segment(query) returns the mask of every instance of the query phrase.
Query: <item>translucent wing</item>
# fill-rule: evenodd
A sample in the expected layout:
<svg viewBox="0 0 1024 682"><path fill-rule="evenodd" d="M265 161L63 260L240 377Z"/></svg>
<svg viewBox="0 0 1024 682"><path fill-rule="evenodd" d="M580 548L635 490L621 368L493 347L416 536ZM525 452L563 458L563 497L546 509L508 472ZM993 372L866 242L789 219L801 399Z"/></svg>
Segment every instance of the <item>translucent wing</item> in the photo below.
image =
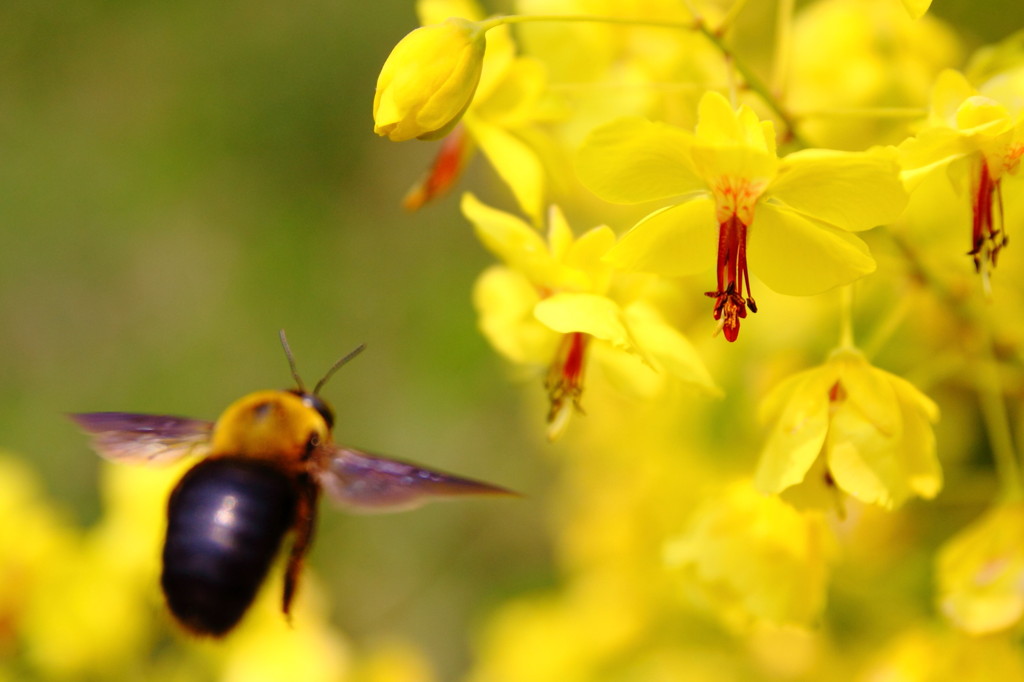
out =
<svg viewBox="0 0 1024 682"><path fill-rule="evenodd" d="M320 453L324 458L318 470L318 479L328 496L336 503L356 512L388 512L412 509L432 500L467 495L518 495L507 489L478 481L420 467L413 464L368 454L352 449L334 446Z"/></svg>
<svg viewBox="0 0 1024 682"><path fill-rule="evenodd" d="M165 415L151 415L114 412L94 412L68 415L83 431L92 436L91 446L98 454L111 461L156 465L168 464L190 455L196 456L206 454L213 426L212 422Z"/></svg>

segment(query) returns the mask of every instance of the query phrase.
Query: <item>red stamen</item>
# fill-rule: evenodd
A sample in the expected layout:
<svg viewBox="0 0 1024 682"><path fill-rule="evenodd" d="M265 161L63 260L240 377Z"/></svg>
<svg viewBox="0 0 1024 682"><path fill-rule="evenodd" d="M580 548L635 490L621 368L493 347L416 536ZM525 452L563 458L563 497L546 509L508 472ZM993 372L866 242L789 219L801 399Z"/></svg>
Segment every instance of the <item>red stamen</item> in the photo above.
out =
<svg viewBox="0 0 1024 682"><path fill-rule="evenodd" d="M844 402L846 398L846 392L841 383L836 381L830 389L829 394L829 399L830 403Z"/></svg>
<svg viewBox="0 0 1024 682"><path fill-rule="evenodd" d="M460 123L442 140L438 153L427 173L411 188L402 201L403 208L409 211L414 211L446 193L456 183L462 172L473 148L467 135L464 126Z"/></svg>
<svg viewBox="0 0 1024 682"><path fill-rule="evenodd" d="M715 298L714 320L722 320L722 330L726 339L731 342L736 340L739 332L740 320L746 317L748 305L751 312L757 312L756 304L750 294L750 281L746 258L746 244L748 228L734 213L725 221L720 223L717 270L718 290L705 293L710 297Z"/></svg>
<svg viewBox="0 0 1024 682"><path fill-rule="evenodd" d="M981 158L980 168L974 181L973 194L972 247L968 254L972 256L976 271L988 277L988 264L995 268L1000 250L1008 244L1008 238L1005 232L1003 206L1000 179L994 179L986 160ZM992 211L994 200L997 205L997 212Z"/></svg>
<svg viewBox="0 0 1024 682"><path fill-rule="evenodd" d="M572 332L563 336L545 381L545 387L549 394L550 406L548 422L554 421L567 406L566 401L571 400L573 407L582 412L580 401L583 390L582 381L585 364L586 349L590 336L581 332Z"/></svg>

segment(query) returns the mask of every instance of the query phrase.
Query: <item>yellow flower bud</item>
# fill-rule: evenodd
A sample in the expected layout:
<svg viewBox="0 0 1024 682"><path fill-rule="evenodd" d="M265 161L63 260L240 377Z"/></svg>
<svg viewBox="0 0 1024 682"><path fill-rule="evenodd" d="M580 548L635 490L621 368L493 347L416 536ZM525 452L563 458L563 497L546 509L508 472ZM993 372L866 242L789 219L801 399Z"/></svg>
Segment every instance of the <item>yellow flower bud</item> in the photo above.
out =
<svg viewBox="0 0 1024 682"><path fill-rule="evenodd" d="M442 23L421 27L409 33L394 48L383 66L377 82L373 108L376 133L396 142L414 138L435 139L444 136L459 120L472 100L480 78L486 43L484 32L479 24L462 18L452 17Z"/></svg>

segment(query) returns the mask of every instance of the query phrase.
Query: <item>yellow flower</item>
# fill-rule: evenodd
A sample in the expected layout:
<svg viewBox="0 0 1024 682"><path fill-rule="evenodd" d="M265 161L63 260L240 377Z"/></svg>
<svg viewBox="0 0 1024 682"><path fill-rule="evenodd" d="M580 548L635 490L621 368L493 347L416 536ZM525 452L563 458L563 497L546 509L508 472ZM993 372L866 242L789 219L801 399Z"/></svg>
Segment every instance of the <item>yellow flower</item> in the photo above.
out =
<svg viewBox="0 0 1024 682"><path fill-rule="evenodd" d="M849 232L869 229L898 217L907 199L898 177L895 160L885 151L860 153L808 150L777 158L773 123L761 120L745 105L735 111L721 94L709 91L700 101L695 135L666 124L634 118L621 119L595 130L581 148L577 166L581 181L602 198L613 202L635 203L680 197L678 202L644 217L607 256L619 267L668 275L690 275L709 268L717 251L717 285L706 294L715 299L714 312L728 341L737 339L741 319L757 309L751 290L748 257L765 285L782 294L811 295L850 282L874 270L875 264L865 244Z"/></svg>
<svg viewBox="0 0 1024 682"><path fill-rule="evenodd" d="M1019 102L1024 93L1024 76L995 78L976 90L958 71L946 70L939 77L933 90L930 115L926 126L916 136L900 145L900 162L904 170L903 176L910 187L915 187L926 174L945 168L957 187L968 185L973 216L969 254L987 289L991 268L995 266L1001 249L1008 243L1003 221L1002 178L1017 172L1024 149L1024 111Z"/></svg>
<svg viewBox="0 0 1024 682"><path fill-rule="evenodd" d="M492 25L487 28L487 48L477 89L459 124L446 135L428 172L413 187L402 202L406 210L415 210L447 192L458 180L465 167L478 151L485 157L498 176L509 188L523 212L538 224L543 220L546 171L536 148L537 124L559 118L563 113L549 92L546 66L537 59L518 55L508 26ZM417 10L423 24L436 23L444 17L459 16L471 21L480 21L484 18L478 6L469 0L419 0Z"/></svg>
<svg viewBox="0 0 1024 682"><path fill-rule="evenodd" d="M774 424L760 459L756 475L757 488L770 494L790 490L801 498L819 498L835 487L863 502L893 508L914 495L932 499L942 487L942 472L935 453L935 437L930 424L938 418L938 409L934 403L905 380L874 367L856 350L843 348L835 351L824 365L792 376L774 389L765 399L760 412L763 419Z"/></svg>
<svg viewBox="0 0 1024 682"><path fill-rule="evenodd" d="M666 559L669 565L684 570L684 575L695 583L711 607L729 623L740 625L751 619L777 624L808 624L824 610L829 564L835 552L834 539L820 514L800 512L779 499L758 493L747 481L735 483L700 507L686 532L666 547Z"/></svg>
<svg viewBox="0 0 1024 682"><path fill-rule="evenodd" d="M1019 622L1024 612L1024 501L996 505L979 519L950 539L941 549L937 562L938 600L942 611L957 627L971 634L984 634L1006 629Z"/></svg>
<svg viewBox="0 0 1024 682"><path fill-rule="evenodd" d="M662 372L713 393L718 391L689 341L667 323L649 302L614 287L613 270L602 258L615 243L615 235L606 225L594 228L576 238L559 209L551 208L547 241L522 219L483 204L471 194L465 194L462 203L463 214L472 222L482 244L507 264L490 268L478 279L473 299L481 317L481 330L496 349L512 361L527 364L550 364L546 381L551 407L548 417L550 438L560 436L574 407L579 408L586 365L593 340L613 353L599 353L597 357L618 356L603 361L616 373L618 360L625 354L634 358L631 370L635 385L645 384L652 373Z"/></svg>
<svg viewBox="0 0 1024 682"><path fill-rule="evenodd" d="M455 126L472 100L480 79L486 43L484 31L478 23L453 16L441 23L418 28L406 35L394 48L383 66L378 79L373 106L376 133L396 142L414 138L433 139L444 136Z"/></svg>

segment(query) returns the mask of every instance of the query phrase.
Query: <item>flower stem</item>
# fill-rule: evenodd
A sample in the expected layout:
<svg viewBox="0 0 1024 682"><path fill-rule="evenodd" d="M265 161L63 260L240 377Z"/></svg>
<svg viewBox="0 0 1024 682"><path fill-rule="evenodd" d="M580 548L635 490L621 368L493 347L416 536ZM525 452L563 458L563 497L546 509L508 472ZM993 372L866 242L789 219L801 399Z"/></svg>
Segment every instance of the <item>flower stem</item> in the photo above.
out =
<svg viewBox="0 0 1024 682"><path fill-rule="evenodd" d="M890 340L893 335L906 319L916 303L916 292L909 292L908 294L900 297L881 321L875 325L868 340L863 344L862 349L866 357L870 359L875 357Z"/></svg>
<svg viewBox="0 0 1024 682"><path fill-rule="evenodd" d="M785 128L788 138L795 141L802 146L808 146L797 133L795 121L788 111L784 108L765 83L743 62L737 59L731 48L725 44L723 37L723 28L711 29L700 16L690 21L675 21L592 15L498 15L479 22L480 29L485 32L497 26L540 22L577 23L597 23L602 24L693 31L700 33L722 54L744 81L747 88L758 96L780 120Z"/></svg>
<svg viewBox="0 0 1024 682"><path fill-rule="evenodd" d="M801 111L797 113L801 120L819 118L845 118L884 119L918 119L923 118L929 113L925 109L910 107L835 107Z"/></svg>
<svg viewBox="0 0 1024 682"><path fill-rule="evenodd" d="M997 475L1001 485L1004 498L1008 501L1017 501L1024 497L1020 466L1015 450L996 360L992 353L981 361L977 377L980 406L995 464ZM987 338L990 351L992 338Z"/></svg>
<svg viewBox="0 0 1024 682"><path fill-rule="evenodd" d="M789 65L792 41L792 23L795 6L795 0L779 0L776 17L776 30L773 69L771 84L772 91L777 96L781 97L787 87L789 72Z"/></svg>
<svg viewBox="0 0 1024 682"><path fill-rule="evenodd" d="M605 16L581 15L496 15L480 22L480 28L484 31L503 25L544 22L571 23L595 23L641 27L674 29L691 31L697 30L700 20L693 20L684 22L663 20Z"/></svg>
<svg viewBox="0 0 1024 682"><path fill-rule="evenodd" d="M738 60L729 47L725 45L721 35L707 27L704 23L700 21L695 28L711 42L730 62L736 71L743 79L748 89L758 95L779 119L787 131L782 137L795 141L802 147L810 146L801 137L797 131L794 119L756 74L749 69L744 62Z"/></svg>
<svg viewBox="0 0 1024 682"><path fill-rule="evenodd" d="M730 8L717 29L719 33L724 33L727 28L731 26L746 6L748 0L736 0ZM698 16L695 12L694 16Z"/></svg>

